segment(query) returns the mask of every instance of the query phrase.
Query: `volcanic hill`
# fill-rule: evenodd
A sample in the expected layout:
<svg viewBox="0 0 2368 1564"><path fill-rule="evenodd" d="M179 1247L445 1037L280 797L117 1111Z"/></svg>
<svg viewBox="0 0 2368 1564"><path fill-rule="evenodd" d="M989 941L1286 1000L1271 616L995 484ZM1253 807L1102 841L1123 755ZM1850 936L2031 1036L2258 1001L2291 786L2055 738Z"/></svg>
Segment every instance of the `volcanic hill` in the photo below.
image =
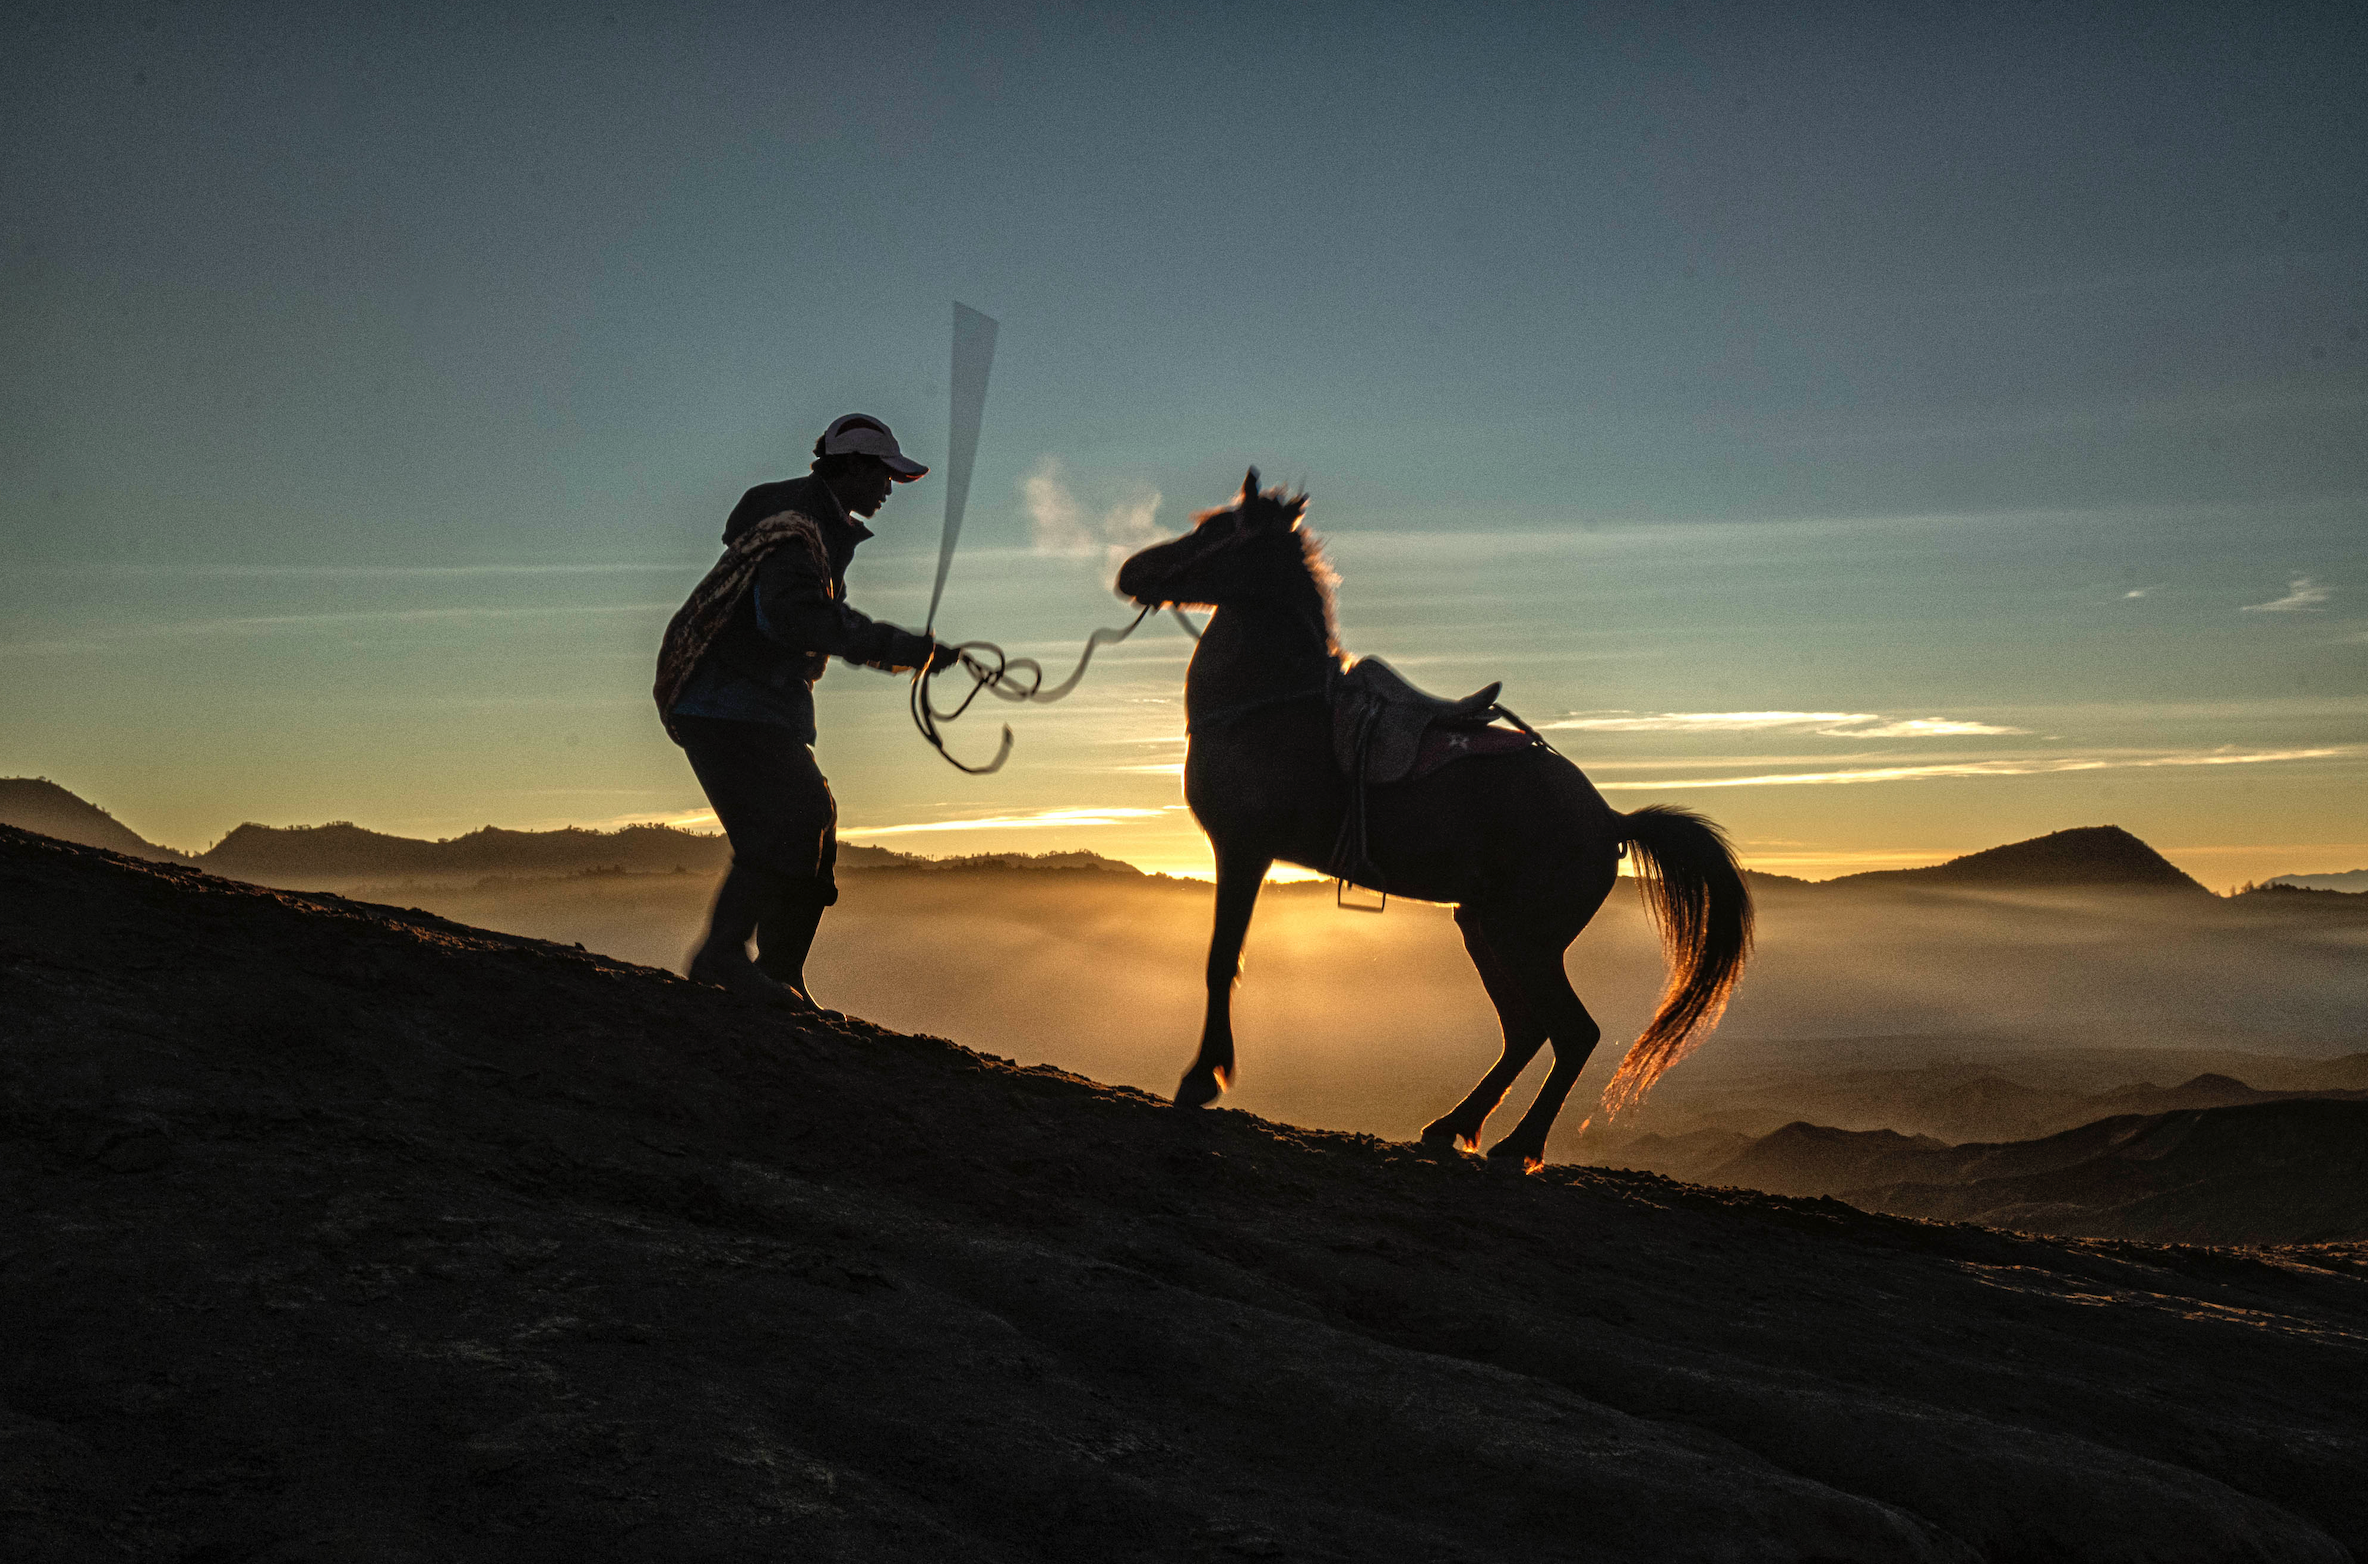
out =
<svg viewBox="0 0 2368 1564"><path fill-rule="evenodd" d="M2115 825L2066 829L2035 838L1980 851L1927 867L1861 872L1822 883L1832 888L1948 890L2080 890L2149 891L2201 897L2212 893L2139 838Z"/></svg>
<svg viewBox="0 0 2368 1564"><path fill-rule="evenodd" d="M253 887L0 828L0 1188L0 1557L56 1561L835 1560L2343 1560L2368 1547L2368 1252L2351 1245L2250 1252L2043 1239L1567 1166L1525 1180L1404 1145L1201 1112L840 1017L798 1019L649 969L400 910Z"/></svg>
<svg viewBox="0 0 2368 1564"><path fill-rule="evenodd" d="M95 846L136 857L178 862L187 862L185 855L146 840L122 824L111 813L46 778L0 777L0 823L83 845Z"/></svg>

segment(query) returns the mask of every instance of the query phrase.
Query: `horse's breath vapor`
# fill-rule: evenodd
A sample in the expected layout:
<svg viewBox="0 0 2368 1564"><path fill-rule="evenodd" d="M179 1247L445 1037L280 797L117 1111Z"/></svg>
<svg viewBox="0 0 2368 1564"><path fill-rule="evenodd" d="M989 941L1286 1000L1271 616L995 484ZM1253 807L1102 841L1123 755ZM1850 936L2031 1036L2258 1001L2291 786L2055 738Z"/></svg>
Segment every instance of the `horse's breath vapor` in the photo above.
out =
<svg viewBox="0 0 2368 1564"><path fill-rule="evenodd" d="M1103 504L1107 492L1090 504L1080 497L1061 459L1047 454L1020 480L1022 504L1031 522L1031 551L1047 557L1100 560L1106 586L1129 554L1160 538L1156 514L1164 496L1157 488L1139 482L1128 487L1115 503Z"/></svg>

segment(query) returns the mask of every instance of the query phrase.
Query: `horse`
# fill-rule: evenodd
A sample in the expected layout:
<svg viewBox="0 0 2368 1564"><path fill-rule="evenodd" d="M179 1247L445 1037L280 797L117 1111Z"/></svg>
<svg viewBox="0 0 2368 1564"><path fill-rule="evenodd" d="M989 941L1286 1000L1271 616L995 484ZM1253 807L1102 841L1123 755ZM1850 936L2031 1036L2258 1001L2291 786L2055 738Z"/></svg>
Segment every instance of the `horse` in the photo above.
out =
<svg viewBox="0 0 2368 1564"><path fill-rule="evenodd" d="M1117 590L1145 609L1188 608L1210 612L1187 671L1185 797L1215 852L1216 888L1202 1039L1173 1099L1180 1108L1206 1107L1231 1085L1237 1060L1229 1010L1243 943L1264 877L1278 859L1399 896L1448 904L1502 1027L1503 1053L1467 1096L1421 1132L1424 1145L1476 1152L1486 1121L1542 1046L1551 1043L1553 1064L1533 1104L1487 1158L1527 1172L1542 1166L1548 1135L1601 1032L1566 977L1563 954L1612 891L1624 851L1665 944L1671 975L1657 1009L1603 1094L1607 1114L1638 1102L1663 1072L1710 1033L1741 976L1752 938L1752 901L1724 834L1703 816L1669 805L1615 812L1576 765L1540 742L1514 753L1459 760L1415 779L1369 788L1363 804L1365 850L1345 864L1340 849L1352 785L1335 756L1331 695L1348 665L1336 623L1336 577L1304 521L1308 496L1262 489L1254 467L1232 505L1200 514L1186 534L1138 551L1121 566Z"/></svg>

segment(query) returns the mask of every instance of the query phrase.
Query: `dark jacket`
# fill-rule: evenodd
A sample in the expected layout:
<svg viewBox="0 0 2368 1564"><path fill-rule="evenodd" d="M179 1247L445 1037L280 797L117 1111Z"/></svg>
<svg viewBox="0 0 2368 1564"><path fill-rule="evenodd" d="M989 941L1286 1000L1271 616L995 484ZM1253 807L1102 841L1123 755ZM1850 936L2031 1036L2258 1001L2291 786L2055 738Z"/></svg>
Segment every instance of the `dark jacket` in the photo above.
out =
<svg viewBox="0 0 2368 1564"><path fill-rule="evenodd" d="M829 556L827 575L806 546L779 547L762 559L755 583L709 648L672 709L679 714L771 722L796 728L812 743L814 727L811 688L833 657L889 671L917 668L931 655L932 639L868 617L845 603L845 573L856 547L873 533L845 511L826 484L811 476L751 488L731 513L723 536L727 544L750 526L785 510L799 511L817 522Z"/></svg>

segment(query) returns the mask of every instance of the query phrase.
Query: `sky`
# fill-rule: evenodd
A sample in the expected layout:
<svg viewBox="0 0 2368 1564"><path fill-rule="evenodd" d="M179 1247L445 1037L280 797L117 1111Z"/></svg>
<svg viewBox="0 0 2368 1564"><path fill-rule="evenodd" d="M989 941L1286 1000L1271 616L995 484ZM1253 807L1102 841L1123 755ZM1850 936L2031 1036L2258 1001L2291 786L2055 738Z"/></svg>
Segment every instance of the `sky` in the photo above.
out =
<svg viewBox="0 0 2368 1564"><path fill-rule="evenodd" d="M2368 17L2348 5L990 6L334 7L29 3L0 62L0 774L49 776L163 843L201 849L239 823L348 821L410 835L702 817L703 799L647 698L657 639L746 486L800 473L815 432L849 409L885 417L920 460L943 460L952 302L1002 323L977 472L939 631L1059 661L1127 611L1108 592L1115 558L1230 497L1249 463L1306 491L1342 580L1344 640L1447 694L1492 681L1620 806L1680 801L1724 823L1753 866L1812 877L1924 862L2073 825L2122 824L2210 885L2368 866ZM1018 743L999 775L957 774L911 732L899 679L836 667L820 686L821 745L848 839L927 853L1087 848L1180 873L1208 863L1179 791L1185 637L1164 623L1106 654L1069 702L965 718L951 742L981 758L1008 716ZM946 496L934 478L898 491L849 577L855 605L908 625L924 615Z"/></svg>

